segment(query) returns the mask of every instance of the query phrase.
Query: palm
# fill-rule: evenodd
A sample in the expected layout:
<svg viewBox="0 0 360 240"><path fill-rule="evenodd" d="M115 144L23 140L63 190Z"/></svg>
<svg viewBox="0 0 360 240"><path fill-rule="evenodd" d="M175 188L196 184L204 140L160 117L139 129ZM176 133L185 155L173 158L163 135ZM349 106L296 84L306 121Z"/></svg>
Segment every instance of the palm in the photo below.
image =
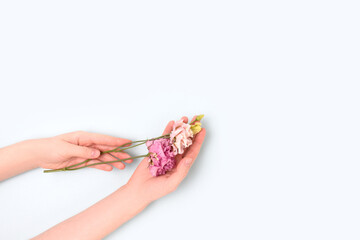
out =
<svg viewBox="0 0 360 240"><path fill-rule="evenodd" d="M124 144L131 141L130 140L108 136L100 134L79 131L61 135L45 140L47 142L45 152L49 153L49 156L41 158L40 166L44 168L57 169L66 167L83 162L84 161L90 159L85 165L89 165L93 163L109 161L114 160L114 157L109 154L100 154L100 152L107 151ZM112 166L122 169L126 167L123 162L118 162L111 165L103 164L93 166L96 168L108 171L112 170ZM130 155L121 152L111 153L116 157L121 159L130 158ZM98 153L95 157L91 154L94 150ZM128 163L132 161L128 159Z"/></svg>
<svg viewBox="0 0 360 240"><path fill-rule="evenodd" d="M146 196L150 196L151 199L154 200L163 196L175 190L180 183L186 175L189 168L189 166L185 166L185 164L189 159L191 163L195 160L199 152L206 133L205 128L201 132L196 135L193 145L182 155L177 155L175 159L176 159L177 164L176 168L162 176L154 177L150 174L148 167L148 158L144 158L135 171L133 175L129 181L129 184L134 184L141 187L141 190L145 192ZM172 120L167 126L163 134L164 135L170 133L172 129L174 123ZM184 121L185 123L189 120L184 116Z"/></svg>

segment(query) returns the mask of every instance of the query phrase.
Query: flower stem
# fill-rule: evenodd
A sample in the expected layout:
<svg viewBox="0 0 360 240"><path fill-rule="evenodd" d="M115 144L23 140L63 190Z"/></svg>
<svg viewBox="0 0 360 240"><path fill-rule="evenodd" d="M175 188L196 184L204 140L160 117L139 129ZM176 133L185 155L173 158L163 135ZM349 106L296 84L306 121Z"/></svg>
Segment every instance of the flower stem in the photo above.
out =
<svg viewBox="0 0 360 240"><path fill-rule="evenodd" d="M113 155L112 152L122 152L129 149L139 146L146 143L147 141L151 141L162 138L169 138L171 134L167 134L155 138L133 141L129 143L126 143L122 145L111 150L101 152L101 154L103 154L107 153L117 159L116 161L104 162L100 162L76 168L75 167L82 165L87 163L94 159L87 159L82 162L66 167L57 169L45 170L44 169L44 173L54 172L75 170L91 166L116 162L120 162L136 158L149 156L148 155L142 155L134 157L124 159L120 159ZM125 146L130 144L130 145L135 143L139 143L137 144L132 146L126 147Z"/></svg>
<svg viewBox="0 0 360 240"><path fill-rule="evenodd" d="M95 163L80 167L76 168L66 169L69 170L76 170L88 167L97 165L113 163L120 162L132 159L144 157L148 157L150 155L148 154L144 155L141 155L133 157L122 159L112 161L100 162Z"/></svg>
<svg viewBox="0 0 360 240"><path fill-rule="evenodd" d="M113 163L117 162L121 162L132 159L144 157L148 157L150 155L148 154L144 155L141 155L133 157L122 159L120 159L114 156L117 160L111 161L99 162L83 166L76 168L72 168L76 165L77 166L80 164L71 165L71 166L58 169L46 170L44 170L44 173L56 172L63 171L69 171L76 170L88 167L97 165ZM87 159L90 160L92 159Z"/></svg>
<svg viewBox="0 0 360 240"><path fill-rule="evenodd" d="M110 150L106 151L101 152L103 153L107 153L116 152L122 152L122 151L130 149L141 145L147 142L143 142L129 147L124 148L120 150L120 147Z"/></svg>
<svg viewBox="0 0 360 240"><path fill-rule="evenodd" d="M169 134L165 134L167 135L164 135L154 138L142 140L135 141L128 143L125 144L111 150L105 151L101 153L121 152L138 146L139 146L146 143L148 141L150 141L162 138L167 138L171 135ZM138 144L124 148L121 147L124 147L126 145L130 144L134 144L132 143L140 143Z"/></svg>

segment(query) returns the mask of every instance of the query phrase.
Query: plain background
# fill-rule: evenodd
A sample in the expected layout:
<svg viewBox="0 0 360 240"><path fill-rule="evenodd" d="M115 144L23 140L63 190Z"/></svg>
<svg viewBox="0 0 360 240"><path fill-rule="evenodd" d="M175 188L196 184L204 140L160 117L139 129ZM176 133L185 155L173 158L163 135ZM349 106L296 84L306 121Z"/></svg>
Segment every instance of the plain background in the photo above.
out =
<svg viewBox="0 0 360 240"><path fill-rule="evenodd" d="M52 136L70 131L83 130L136 139L159 136L169 120L201 113L205 114L204 123L208 134L200 155L186 179L175 192L153 203L143 212L111 234L107 239L351 239L360 239L359 153L360 133L359 95L360 37L360 7L358 1L93 1L26 1L6 0L0 2L0 104L1 108L0 147L26 139ZM126 183L137 165L136 161L124 170L105 172L89 169L68 173L43 174L40 168L0 183L0 239L27 239L85 209ZM140 154L147 151L142 148L131 153Z"/></svg>

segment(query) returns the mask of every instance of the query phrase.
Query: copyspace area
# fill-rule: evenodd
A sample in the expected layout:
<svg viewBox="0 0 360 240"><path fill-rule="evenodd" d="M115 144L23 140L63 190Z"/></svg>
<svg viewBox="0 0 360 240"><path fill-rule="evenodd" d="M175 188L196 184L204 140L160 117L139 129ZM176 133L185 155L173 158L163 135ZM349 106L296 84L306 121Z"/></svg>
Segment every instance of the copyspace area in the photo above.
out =
<svg viewBox="0 0 360 240"><path fill-rule="evenodd" d="M201 152L189 175L176 191L152 204L140 214L107 237L107 239L270 239L359 239L360 210L359 203L360 90L359 5L358 1L180 1L75 1L0 1L0 147L26 139L46 137L77 130L97 132L136 140L160 136L168 121L204 113L203 123L208 134ZM127 182L140 161L136 160L124 169L107 172L91 169L69 172L45 174L39 168L0 183L0 239L28 239L85 209L111 193ZM137 155L146 152L145 147L130 152Z"/></svg>

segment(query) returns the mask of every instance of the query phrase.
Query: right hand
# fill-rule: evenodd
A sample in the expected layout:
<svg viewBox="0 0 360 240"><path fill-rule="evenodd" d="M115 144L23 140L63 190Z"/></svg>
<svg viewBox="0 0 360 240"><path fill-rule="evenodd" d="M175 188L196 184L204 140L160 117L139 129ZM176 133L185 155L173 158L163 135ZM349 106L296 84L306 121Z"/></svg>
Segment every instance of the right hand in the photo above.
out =
<svg viewBox="0 0 360 240"><path fill-rule="evenodd" d="M148 158L144 158L137 168L132 176L126 186L137 192L137 195L149 202L153 201L174 191L186 176L187 175L199 152L203 142L207 131L203 128L195 137L193 143L187 150L184 154L176 156L177 165L176 168L164 175L156 177L154 177L150 174L148 166ZM174 121L170 121L167 126L163 134L164 135L170 133L173 127ZM185 123L189 122L188 121L187 117L183 117Z"/></svg>

